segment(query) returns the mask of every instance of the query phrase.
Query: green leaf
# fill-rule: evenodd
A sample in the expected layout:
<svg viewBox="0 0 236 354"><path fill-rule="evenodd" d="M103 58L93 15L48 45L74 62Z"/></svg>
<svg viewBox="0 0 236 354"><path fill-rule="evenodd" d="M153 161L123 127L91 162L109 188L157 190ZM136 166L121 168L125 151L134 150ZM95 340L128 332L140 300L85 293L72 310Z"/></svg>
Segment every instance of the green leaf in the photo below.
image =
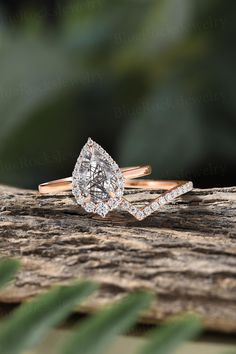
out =
<svg viewBox="0 0 236 354"><path fill-rule="evenodd" d="M201 327L201 323L198 317L191 315L185 315L178 319L172 320L166 323L163 327L156 330L152 333L147 344L139 352L139 354L166 354L170 353L174 350L181 344L185 341L191 339L195 337L200 333Z"/></svg>
<svg viewBox="0 0 236 354"><path fill-rule="evenodd" d="M106 348L115 337L117 335L129 329L135 322L140 312L149 305L152 298L151 294L141 292L134 294L128 296L117 304L86 321L84 325L78 327L78 329L61 353L66 354L86 354L101 353L104 348Z"/></svg>
<svg viewBox="0 0 236 354"><path fill-rule="evenodd" d="M86 282L66 287L56 287L46 294L40 296L31 302L23 305L11 315L9 319L2 325L0 335L0 354L16 354L30 348L44 338L50 328L62 322L71 311L76 304L89 295L97 288L94 283Z"/></svg>
<svg viewBox="0 0 236 354"><path fill-rule="evenodd" d="M4 287L5 285L13 279L18 269L20 264L19 263L17 260L1 260L0 263L0 288Z"/></svg>

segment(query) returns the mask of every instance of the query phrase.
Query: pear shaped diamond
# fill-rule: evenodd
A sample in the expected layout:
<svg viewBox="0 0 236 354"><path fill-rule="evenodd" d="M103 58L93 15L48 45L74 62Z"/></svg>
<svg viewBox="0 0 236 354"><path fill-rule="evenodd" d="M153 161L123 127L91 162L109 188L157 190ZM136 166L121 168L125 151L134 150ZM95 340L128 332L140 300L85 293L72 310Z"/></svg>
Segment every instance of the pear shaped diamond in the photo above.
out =
<svg viewBox="0 0 236 354"><path fill-rule="evenodd" d="M83 148L77 161L73 174L73 193L78 203L87 211L91 211L105 217L108 212L116 207L120 204L124 191L124 181L122 173L118 166L102 147L89 138L88 141Z"/></svg>

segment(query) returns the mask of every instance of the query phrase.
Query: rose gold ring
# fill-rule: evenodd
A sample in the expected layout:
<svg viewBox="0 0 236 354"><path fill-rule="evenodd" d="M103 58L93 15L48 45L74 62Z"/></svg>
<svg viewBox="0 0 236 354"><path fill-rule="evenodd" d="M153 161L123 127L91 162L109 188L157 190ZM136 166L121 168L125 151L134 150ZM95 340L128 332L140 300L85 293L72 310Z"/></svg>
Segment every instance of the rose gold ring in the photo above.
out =
<svg viewBox="0 0 236 354"><path fill-rule="evenodd" d="M69 178L65 178L52 181L45 183L39 185L39 191L41 194L52 193L61 192L71 190L73 189L73 177L67 177ZM126 186L126 182L127 180L131 180L134 178L143 177L151 174L152 170L150 165L143 165L145 166L141 166L129 167L121 168L125 181L125 188Z"/></svg>
<svg viewBox="0 0 236 354"><path fill-rule="evenodd" d="M81 151L73 172L72 177L53 181L39 185L39 193L59 192L60 191L71 190L78 204L84 208L87 212L96 214L105 217L109 211L119 207L127 211L140 221L150 215L164 205L170 202L177 197L190 191L194 187L191 181L175 181L135 180L131 179L151 174L151 166L143 166L129 167L121 169L105 150L93 140L89 138ZM124 196L124 188L137 188L146 189L165 190L164 193L147 205L142 208L138 208L128 201Z"/></svg>

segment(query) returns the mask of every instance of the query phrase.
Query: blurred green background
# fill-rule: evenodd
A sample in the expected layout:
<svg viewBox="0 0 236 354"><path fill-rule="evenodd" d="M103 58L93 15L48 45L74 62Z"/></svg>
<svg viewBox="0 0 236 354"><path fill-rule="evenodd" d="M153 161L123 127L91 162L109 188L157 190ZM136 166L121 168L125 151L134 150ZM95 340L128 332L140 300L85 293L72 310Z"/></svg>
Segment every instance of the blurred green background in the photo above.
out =
<svg viewBox="0 0 236 354"><path fill-rule="evenodd" d="M192 179L197 187L229 186L235 185L236 157L236 76L235 72L236 54L235 38L236 34L236 2L232 0L126 0L26 1L0 0L0 182L35 189L39 183L52 179L70 176L81 148L89 135L105 148L120 165L152 163L154 177L171 179L184 178Z"/></svg>

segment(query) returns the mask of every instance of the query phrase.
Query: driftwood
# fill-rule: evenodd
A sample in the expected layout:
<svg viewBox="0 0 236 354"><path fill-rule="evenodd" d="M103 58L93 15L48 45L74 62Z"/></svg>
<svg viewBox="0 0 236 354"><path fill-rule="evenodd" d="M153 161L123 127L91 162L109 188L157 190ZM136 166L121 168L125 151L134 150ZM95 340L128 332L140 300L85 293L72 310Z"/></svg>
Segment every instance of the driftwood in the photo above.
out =
<svg viewBox="0 0 236 354"><path fill-rule="evenodd" d="M77 205L69 192L54 196L40 196L37 192L21 190L2 186L0 190L0 257L15 257L21 259L22 267L16 280L0 293L0 303L16 303L27 300L55 284L72 282L71 280L85 278L93 279L101 283L101 290L77 310L92 312L130 292L139 289L151 289L156 295L157 299L151 308L142 316L145 323L159 323L170 315L189 310L197 313L202 317L206 329L236 333L236 187L217 189L195 190L141 222L135 221L131 215L121 211L115 211L105 219L86 213ZM127 196L139 205L156 197L157 193L153 191L130 191Z"/></svg>

